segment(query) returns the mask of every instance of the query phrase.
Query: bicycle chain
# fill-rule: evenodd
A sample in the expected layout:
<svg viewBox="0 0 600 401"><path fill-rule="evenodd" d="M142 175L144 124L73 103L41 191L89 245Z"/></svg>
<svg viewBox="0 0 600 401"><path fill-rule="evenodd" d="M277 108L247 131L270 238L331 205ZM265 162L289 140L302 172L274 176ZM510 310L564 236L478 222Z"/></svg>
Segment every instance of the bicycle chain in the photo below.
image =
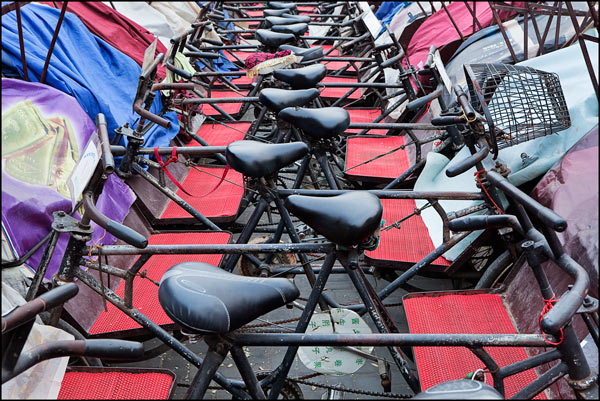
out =
<svg viewBox="0 0 600 401"><path fill-rule="evenodd" d="M334 390L345 392L370 396L375 396L388 398L401 399L408 399L414 397L412 395L397 393L375 392L377 391L362 390L350 388L340 385L329 385L311 381L303 379L303 377L297 378L292 378L288 377L287 379L294 382L301 384L308 385L308 386ZM316 375L309 375L309 377L313 377Z"/></svg>

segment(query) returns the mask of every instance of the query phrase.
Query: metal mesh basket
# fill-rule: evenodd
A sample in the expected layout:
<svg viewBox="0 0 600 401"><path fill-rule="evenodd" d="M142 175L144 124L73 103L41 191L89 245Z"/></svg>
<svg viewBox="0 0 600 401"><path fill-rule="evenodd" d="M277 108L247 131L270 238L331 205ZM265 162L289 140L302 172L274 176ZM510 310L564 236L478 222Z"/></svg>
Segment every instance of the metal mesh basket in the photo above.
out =
<svg viewBox="0 0 600 401"><path fill-rule="evenodd" d="M465 65L465 72L470 94L471 104L476 111L485 116L495 155L498 150L569 128L571 123L566 103L559 79L558 74L545 72L528 67L496 63L498 64L477 64Z"/></svg>

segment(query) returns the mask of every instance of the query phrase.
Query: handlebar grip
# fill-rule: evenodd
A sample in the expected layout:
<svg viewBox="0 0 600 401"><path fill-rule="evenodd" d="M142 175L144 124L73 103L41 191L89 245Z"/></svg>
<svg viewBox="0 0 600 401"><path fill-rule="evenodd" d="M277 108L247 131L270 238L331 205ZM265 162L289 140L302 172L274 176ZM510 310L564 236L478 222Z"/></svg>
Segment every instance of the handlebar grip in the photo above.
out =
<svg viewBox="0 0 600 401"><path fill-rule="evenodd" d="M489 153L489 148L484 145L480 150L456 164L447 168L446 175L449 177L454 177L467 171L478 163L482 161Z"/></svg>
<svg viewBox="0 0 600 401"><path fill-rule="evenodd" d="M223 43L217 40L209 38L200 38L200 41L203 42L210 44L214 46L222 46L223 44Z"/></svg>
<svg viewBox="0 0 600 401"><path fill-rule="evenodd" d="M167 129L171 129L171 123L170 121L151 112L136 104L133 108L136 113L142 117L159 125Z"/></svg>
<svg viewBox="0 0 600 401"><path fill-rule="evenodd" d="M442 88L438 87L435 91L432 92L427 95L421 97L410 102L406 105L406 109L410 111L414 111L421 108L431 101L441 96L442 92Z"/></svg>
<svg viewBox="0 0 600 401"><path fill-rule="evenodd" d="M144 345L138 342L113 339L92 339L90 340L85 340L85 348L84 355L86 356L116 360L132 360L139 359L144 355Z"/></svg>
<svg viewBox="0 0 600 401"><path fill-rule="evenodd" d="M169 63L166 63L166 68L178 75L188 80L191 79L192 79L193 75L189 73L188 72L178 68Z"/></svg>
<svg viewBox="0 0 600 401"><path fill-rule="evenodd" d="M102 151L102 161L105 174L113 174L115 165L114 163L114 159L111 151L109 138L107 128L107 123L104 114L100 113L96 115L96 124L98 131L98 135L100 140Z"/></svg>
<svg viewBox="0 0 600 401"><path fill-rule="evenodd" d="M455 232L468 231L472 231L490 228L512 227L521 233L523 233L522 228L516 216L504 214L504 215L469 216L467 216L449 221L448 226L450 230Z"/></svg>
<svg viewBox="0 0 600 401"><path fill-rule="evenodd" d="M465 122L464 118L461 116L441 116L443 117L438 117L434 118L431 120L431 124L435 126L446 126L451 125L464 124Z"/></svg>
<svg viewBox="0 0 600 401"><path fill-rule="evenodd" d="M89 217L108 232L129 244L141 249L145 248L148 244L148 240L143 235L132 229L122 224L116 222L103 215L94 205L89 192L85 192L83 196L85 211L85 216L89 215Z"/></svg>
<svg viewBox="0 0 600 401"><path fill-rule="evenodd" d="M497 188L502 190L505 194L524 206L527 210L537 216L542 222L550 227L557 232L561 232L565 230L567 226L566 220L552 210L542 205L520 190L512 184L500 174L493 171L488 171L487 176L488 181Z"/></svg>
<svg viewBox="0 0 600 401"><path fill-rule="evenodd" d="M8 332L34 319L37 314L51 309L62 304L77 295L79 288L75 283L69 283L53 289L14 309L6 315L2 317L2 333Z"/></svg>
<svg viewBox="0 0 600 401"><path fill-rule="evenodd" d="M212 53L208 52L192 51L187 51L183 53L183 55L189 57L194 57L208 59L217 59L221 57L220 54ZM182 74L176 73L180 76Z"/></svg>

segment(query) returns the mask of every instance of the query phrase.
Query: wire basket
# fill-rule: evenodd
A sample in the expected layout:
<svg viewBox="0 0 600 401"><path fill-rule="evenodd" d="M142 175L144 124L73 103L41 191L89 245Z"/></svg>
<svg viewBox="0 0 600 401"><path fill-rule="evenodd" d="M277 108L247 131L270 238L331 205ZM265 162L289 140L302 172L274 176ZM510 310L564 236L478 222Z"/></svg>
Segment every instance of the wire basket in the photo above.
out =
<svg viewBox="0 0 600 401"><path fill-rule="evenodd" d="M558 75L538 70L528 67L496 63L492 64L472 64L464 66L472 107L486 118L493 154L497 155L497 151L530 140L558 132L569 128L571 124L569 113Z"/></svg>

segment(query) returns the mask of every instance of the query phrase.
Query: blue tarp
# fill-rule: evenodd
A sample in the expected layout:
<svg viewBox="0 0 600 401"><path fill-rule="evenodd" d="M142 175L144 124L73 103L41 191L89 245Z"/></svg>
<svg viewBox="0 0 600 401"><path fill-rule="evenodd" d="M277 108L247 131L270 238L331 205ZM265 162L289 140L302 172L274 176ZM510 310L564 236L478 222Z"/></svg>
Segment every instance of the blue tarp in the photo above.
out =
<svg viewBox="0 0 600 401"><path fill-rule="evenodd" d="M411 2L396 2L390 1L382 2L382 3L374 15L381 21L382 26L389 24L398 11L399 11L403 8L408 6Z"/></svg>
<svg viewBox="0 0 600 401"><path fill-rule="evenodd" d="M133 124L139 117L131 111L141 69L134 60L111 46L101 39L90 33L76 15L66 12L51 59L46 79L47 84L74 97L93 121L100 111L106 116L109 134L112 138L114 130L126 122ZM37 4L29 3L21 9L28 75L31 82L39 82L45 60L61 10ZM16 18L16 13L13 11L2 16L2 71L6 76L23 78ZM162 116L171 122L171 129L167 130L156 125L145 134L145 146L168 146L171 140L179 132L179 124L175 112L169 112ZM162 107L160 93L158 92L150 111L158 115ZM121 144L126 144L126 140L122 139Z"/></svg>

